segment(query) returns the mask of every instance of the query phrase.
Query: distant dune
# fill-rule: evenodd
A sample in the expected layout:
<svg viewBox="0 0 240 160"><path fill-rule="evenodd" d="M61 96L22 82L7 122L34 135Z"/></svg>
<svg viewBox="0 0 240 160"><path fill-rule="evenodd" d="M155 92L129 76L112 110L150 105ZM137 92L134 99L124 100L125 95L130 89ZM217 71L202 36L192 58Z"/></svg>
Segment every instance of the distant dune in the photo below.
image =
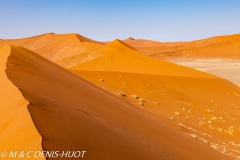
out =
<svg viewBox="0 0 240 160"><path fill-rule="evenodd" d="M161 59L177 57L186 57L209 58L231 58L240 59L240 34L236 34L234 35L220 36L199 40L187 42L159 42L147 40L142 40L128 39L124 40L124 42L132 46L143 53L147 55L149 55L156 58L161 58Z"/></svg>
<svg viewBox="0 0 240 160"><path fill-rule="evenodd" d="M31 50L39 54L48 59L58 63L63 66L65 67L74 65L87 60L88 60L90 56L91 58L95 56L97 57L101 55L92 54L90 53L101 47L104 43L98 42L79 35L77 34L61 34L47 33L49 34L45 34L37 36L22 39L4 40L0 41L0 45L9 44L21 46Z"/></svg>
<svg viewBox="0 0 240 160"><path fill-rule="evenodd" d="M223 160L240 158L239 148L240 144L240 130L239 126L240 110L240 87L220 77L162 60L171 57L177 58L181 57L214 58L219 57L239 59L239 35L215 37L199 41L166 43L144 40L136 40L131 37L123 41L115 40L106 44L75 34L57 34L49 33L33 37L13 40L0 40L0 93L1 97L0 127L1 131L0 138L0 153L5 150L76 151L80 150L87 151L83 159L121 159L125 160L142 159L167 159L190 159ZM62 159L60 158L45 158L49 159Z"/></svg>
<svg viewBox="0 0 240 160"><path fill-rule="evenodd" d="M106 53L106 55L80 64L73 67L71 69L89 70L96 71L113 71L124 72L139 73L159 75L185 76L190 77L215 77L212 75L208 74L185 67L173 64L168 62L155 59L149 57L140 53L133 48L124 43L119 40L115 40L104 47L103 53Z"/></svg>

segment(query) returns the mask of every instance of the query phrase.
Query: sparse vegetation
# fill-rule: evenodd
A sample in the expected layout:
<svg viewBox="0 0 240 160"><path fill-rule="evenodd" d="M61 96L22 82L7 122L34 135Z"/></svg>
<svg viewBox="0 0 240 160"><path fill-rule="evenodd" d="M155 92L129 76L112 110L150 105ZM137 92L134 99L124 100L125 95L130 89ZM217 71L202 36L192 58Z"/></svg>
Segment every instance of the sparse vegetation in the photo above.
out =
<svg viewBox="0 0 240 160"><path fill-rule="evenodd" d="M213 124L212 121L208 120L209 125L210 124Z"/></svg>
<svg viewBox="0 0 240 160"><path fill-rule="evenodd" d="M156 101L154 101L154 104L158 104L159 106L160 102Z"/></svg>
<svg viewBox="0 0 240 160"><path fill-rule="evenodd" d="M118 92L119 95L121 96L125 96L127 95L122 92Z"/></svg>
<svg viewBox="0 0 240 160"><path fill-rule="evenodd" d="M139 97L135 94L133 94L132 97L138 99Z"/></svg>
<svg viewBox="0 0 240 160"><path fill-rule="evenodd" d="M221 128L216 129L221 132L224 130Z"/></svg>
<svg viewBox="0 0 240 160"><path fill-rule="evenodd" d="M139 99L138 100L138 101L143 102L145 101L141 98Z"/></svg>
<svg viewBox="0 0 240 160"><path fill-rule="evenodd" d="M179 116L180 116L182 115L178 112L173 113Z"/></svg>

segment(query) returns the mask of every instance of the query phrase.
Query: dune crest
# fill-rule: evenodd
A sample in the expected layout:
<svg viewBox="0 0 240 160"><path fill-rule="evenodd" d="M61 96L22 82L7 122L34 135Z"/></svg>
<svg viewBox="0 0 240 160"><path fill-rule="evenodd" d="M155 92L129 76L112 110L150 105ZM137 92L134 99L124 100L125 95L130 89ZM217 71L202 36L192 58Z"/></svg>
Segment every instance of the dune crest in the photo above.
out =
<svg viewBox="0 0 240 160"><path fill-rule="evenodd" d="M0 84L1 88L0 93L1 97L0 102L0 110L1 108L0 116L0 128L1 132L0 137L0 151L8 151L10 154L10 151L25 151L25 153L32 151L42 151L41 143L42 139L40 135L36 129L34 125L27 107L29 103L22 95L18 88L10 81L7 74L8 69L6 66L7 60L12 54L14 52L9 44L4 46L0 47ZM45 159L43 158L35 158L38 159ZM30 158L25 158L28 159Z"/></svg>
<svg viewBox="0 0 240 160"><path fill-rule="evenodd" d="M223 58L240 59L240 52L239 48L240 44L240 34L233 34L235 35L217 36L200 40L191 41L187 42L159 42L147 40L130 40L128 39L123 41L145 54L153 57L162 59L178 57L187 57L210 58Z"/></svg>
<svg viewBox="0 0 240 160"><path fill-rule="evenodd" d="M5 44L9 44L21 46L31 50L50 60L55 62L64 67L70 67L83 61L85 61L89 59L90 58L99 57L99 56L95 54L90 54L102 46L105 43L98 42L77 34L62 34L46 33L48 34L44 34L32 37L20 39L16 39L4 40L0 41L0 46Z"/></svg>
<svg viewBox="0 0 240 160"><path fill-rule="evenodd" d="M185 67L168 62L152 58L142 54L134 49L123 42L119 40L115 40L102 48L98 50L98 52L107 54L100 57L80 64L73 67L70 69L76 70L109 71L123 72L140 73L146 74L163 75L179 76L194 77L199 77L218 78L209 74Z"/></svg>

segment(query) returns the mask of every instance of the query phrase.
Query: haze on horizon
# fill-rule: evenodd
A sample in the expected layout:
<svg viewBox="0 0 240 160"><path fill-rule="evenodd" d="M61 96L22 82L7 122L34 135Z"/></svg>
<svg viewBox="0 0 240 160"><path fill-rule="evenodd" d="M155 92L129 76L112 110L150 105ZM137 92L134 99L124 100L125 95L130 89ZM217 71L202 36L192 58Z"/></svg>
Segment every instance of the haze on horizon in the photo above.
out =
<svg viewBox="0 0 240 160"><path fill-rule="evenodd" d="M238 20L240 16L240 12L239 8L240 4L240 0L206 0L202 1L180 0L163 0L159 1L149 0L114 1L106 0L101 1L97 0L79 1L55 0L49 1L45 0L37 1L24 0L20 1L16 0L9 0L7 1L1 1L0 10L1 27L0 34L1 39L28 37L49 32L60 33L77 33L95 40L102 41L109 41L117 38L124 39L130 36L138 39L141 38L162 41L186 41L205 38L213 36L232 34L240 33L240 21Z"/></svg>

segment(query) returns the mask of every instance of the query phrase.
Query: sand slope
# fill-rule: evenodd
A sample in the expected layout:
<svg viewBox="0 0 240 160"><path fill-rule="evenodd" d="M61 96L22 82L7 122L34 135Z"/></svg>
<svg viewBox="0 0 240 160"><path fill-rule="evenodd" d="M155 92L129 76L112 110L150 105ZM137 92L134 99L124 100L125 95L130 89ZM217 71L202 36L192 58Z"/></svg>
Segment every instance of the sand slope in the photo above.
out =
<svg viewBox="0 0 240 160"><path fill-rule="evenodd" d="M31 103L28 107L35 125L39 132L43 138L43 150L88 150L84 159L166 159L230 159L220 154L210 147L195 140L176 130L172 129L146 112L139 109L125 101L70 72L31 51L25 49L21 47L11 46L11 55L8 59L7 66L7 74L10 80L20 89L24 97Z"/></svg>
<svg viewBox="0 0 240 160"><path fill-rule="evenodd" d="M212 75L185 67L164 61L154 59L142 54L119 40L115 40L104 47L104 53L109 53L104 56L82 63L71 68L71 69L76 70L80 70L103 71L116 71L121 72L142 73L146 74L165 75L179 76L194 77L214 77Z"/></svg>
<svg viewBox="0 0 240 160"><path fill-rule="evenodd" d="M143 39L135 39L130 37L130 38L123 40L123 42L124 42L131 46L135 48L146 55L152 56L151 55L174 51L180 49L189 42L161 42L149 40Z"/></svg>
<svg viewBox="0 0 240 160"><path fill-rule="evenodd" d="M1 85L0 93L1 97L0 100L0 111L1 109L0 116L0 153L6 151L10 154L11 151L25 151L26 154L29 151L42 151L41 141L42 139L40 135L37 131L33 123L30 115L28 111L27 106L29 103L22 95L18 88L9 80L6 74L8 70L6 66L7 61L8 57L12 54L11 46L8 45L0 47L0 87ZM40 158L35 158L38 159Z"/></svg>
<svg viewBox="0 0 240 160"><path fill-rule="evenodd" d="M24 47L33 51L52 61L56 62L65 67L72 66L81 62L86 60L85 59L93 58L101 56L99 55L94 54L89 55L85 53L90 53L101 47L104 44L85 37L81 36L77 34L61 34L47 33L49 34L45 34L37 36L26 38L21 39L5 40L0 41L0 45L9 44L18 45ZM80 58L75 58L75 56L78 57L82 57Z"/></svg>
<svg viewBox="0 0 240 160"><path fill-rule="evenodd" d="M164 42L164 43L146 40L141 40L127 39L123 41L127 43L143 53L149 55L153 57L162 59L176 57L187 57L210 58L229 58L240 59L240 34L236 34L234 35L218 36L205 39L188 42Z"/></svg>
<svg viewBox="0 0 240 160"><path fill-rule="evenodd" d="M138 108L146 111L162 121L168 124L175 129L180 131L201 142L212 147L225 154L230 155L235 159L239 154L239 149L240 141L238 137L240 136L239 121L240 111L239 113L240 101L240 88L237 86L225 80L218 78L197 78L181 77L143 74L129 73L100 71L84 71L72 70L73 72L94 83L108 91L120 97L119 93L123 92L126 96L121 98L130 102ZM138 98L132 96L137 94ZM100 79L104 79L103 83ZM181 114L180 116L174 112Z"/></svg>

